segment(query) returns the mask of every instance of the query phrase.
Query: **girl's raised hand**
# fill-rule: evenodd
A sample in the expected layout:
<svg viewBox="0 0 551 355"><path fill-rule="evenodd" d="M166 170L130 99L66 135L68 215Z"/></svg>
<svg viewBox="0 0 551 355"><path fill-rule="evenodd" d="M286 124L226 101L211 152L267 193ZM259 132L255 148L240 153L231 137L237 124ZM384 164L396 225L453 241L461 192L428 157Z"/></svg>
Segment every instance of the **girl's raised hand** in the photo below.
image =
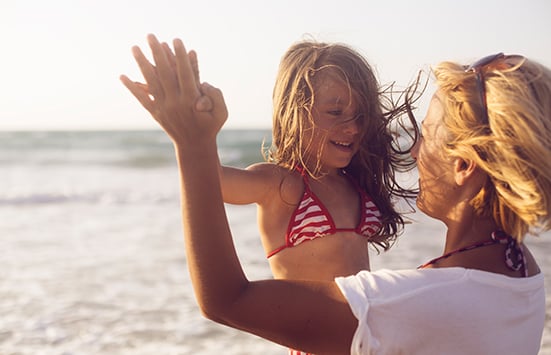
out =
<svg viewBox="0 0 551 355"><path fill-rule="evenodd" d="M173 40L174 53L166 43L160 43L154 35L148 35L148 41L153 57L153 63L149 62L139 47L135 46L132 50L135 59L145 79L145 83L133 81L124 75L120 76L121 81L143 106L163 128L173 141L175 145L190 145L195 146L199 143L215 139L216 135L221 128L227 117L227 109L221 91L207 84L200 84L196 54L192 52L188 53L180 39Z"/></svg>

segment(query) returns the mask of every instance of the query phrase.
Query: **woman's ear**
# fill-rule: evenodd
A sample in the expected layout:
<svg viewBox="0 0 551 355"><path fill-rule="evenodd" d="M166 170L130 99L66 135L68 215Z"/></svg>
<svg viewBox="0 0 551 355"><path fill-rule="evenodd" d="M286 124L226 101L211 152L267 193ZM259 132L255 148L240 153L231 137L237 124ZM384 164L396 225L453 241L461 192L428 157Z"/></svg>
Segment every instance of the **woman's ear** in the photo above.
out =
<svg viewBox="0 0 551 355"><path fill-rule="evenodd" d="M454 166L454 177L456 184L460 186L464 185L467 181L474 176L477 170L477 165L471 160L467 160L460 158L455 158L453 166Z"/></svg>

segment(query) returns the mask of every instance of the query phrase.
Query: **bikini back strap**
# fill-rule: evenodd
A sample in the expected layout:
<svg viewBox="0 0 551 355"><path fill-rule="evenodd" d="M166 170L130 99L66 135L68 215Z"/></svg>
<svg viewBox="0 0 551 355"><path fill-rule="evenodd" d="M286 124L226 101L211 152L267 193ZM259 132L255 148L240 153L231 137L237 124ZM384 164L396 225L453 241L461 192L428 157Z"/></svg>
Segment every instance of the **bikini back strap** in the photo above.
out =
<svg viewBox="0 0 551 355"><path fill-rule="evenodd" d="M505 258L506 265L512 270L516 271L523 270L524 277L528 277L528 271L526 265L526 259L522 249L522 246L511 236L502 231L494 231L491 236L493 240L506 245Z"/></svg>

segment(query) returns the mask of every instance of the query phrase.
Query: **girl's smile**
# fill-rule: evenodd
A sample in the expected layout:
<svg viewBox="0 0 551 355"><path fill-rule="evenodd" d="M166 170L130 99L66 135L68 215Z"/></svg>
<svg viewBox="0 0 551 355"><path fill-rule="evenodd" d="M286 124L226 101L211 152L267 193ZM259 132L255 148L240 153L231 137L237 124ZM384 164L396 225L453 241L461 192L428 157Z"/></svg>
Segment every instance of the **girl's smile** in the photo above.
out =
<svg viewBox="0 0 551 355"><path fill-rule="evenodd" d="M318 152L325 170L340 169L347 166L358 149L360 133L357 117L357 104L353 94L345 81L328 70L316 78L315 97L312 113L311 129L305 141L310 142L308 149L309 155L313 158L318 158Z"/></svg>

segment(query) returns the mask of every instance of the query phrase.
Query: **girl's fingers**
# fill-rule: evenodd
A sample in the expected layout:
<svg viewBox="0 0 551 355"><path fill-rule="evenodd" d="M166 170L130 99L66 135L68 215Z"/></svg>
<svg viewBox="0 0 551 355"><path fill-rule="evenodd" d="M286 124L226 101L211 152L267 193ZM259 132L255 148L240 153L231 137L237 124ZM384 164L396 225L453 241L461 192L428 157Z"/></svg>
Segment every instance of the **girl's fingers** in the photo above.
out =
<svg viewBox="0 0 551 355"><path fill-rule="evenodd" d="M200 112L209 112L213 109L213 105L212 101L208 96L204 95L201 95L197 100L195 104L195 111Z"/></svg>
<svg viewBox="0 0 551 355"><path fill-rule="evenodd" d="M205 96L210 100L211 108L210 112L212 112L213 116L218 118L223 123L227 118L228 114L227 107L225 103L222 91L218 88L214 87L207 83L202 83L202 90Z"/></svg>

